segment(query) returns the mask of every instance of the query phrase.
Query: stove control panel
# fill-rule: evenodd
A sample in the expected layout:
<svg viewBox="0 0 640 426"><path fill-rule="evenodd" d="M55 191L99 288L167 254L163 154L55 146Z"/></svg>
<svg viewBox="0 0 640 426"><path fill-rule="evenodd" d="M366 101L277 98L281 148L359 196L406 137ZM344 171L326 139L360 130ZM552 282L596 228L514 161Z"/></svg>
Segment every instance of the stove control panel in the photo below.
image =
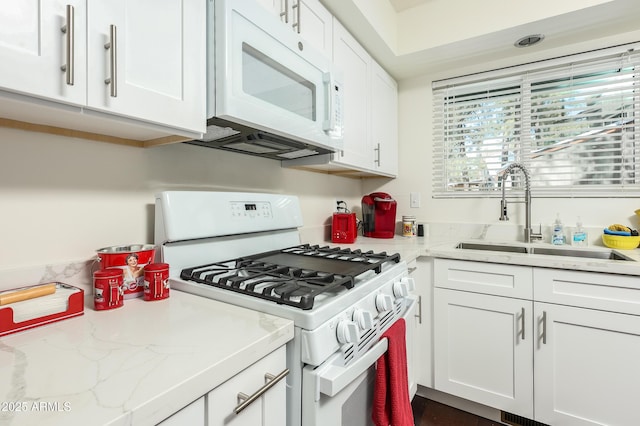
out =
<svg viewBox="0 0 640 426"><path fill-rule="evenodd" d="M230 204L232 217L238 219L252 219L259 218L270 219L273 215L271 205L269 202L244 202L232 201Z"/></svg>

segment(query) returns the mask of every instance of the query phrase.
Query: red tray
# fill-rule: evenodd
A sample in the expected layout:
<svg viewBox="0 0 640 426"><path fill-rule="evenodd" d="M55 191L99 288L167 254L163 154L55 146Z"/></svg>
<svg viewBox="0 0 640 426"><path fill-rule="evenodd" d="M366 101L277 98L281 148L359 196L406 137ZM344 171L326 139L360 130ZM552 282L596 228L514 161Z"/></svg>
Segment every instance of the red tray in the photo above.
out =
<svg viewBox="0 0 640 426"><path fill-rule="evenodd" d="M2 336L36 327L69 318L84 314L84 290L67 284L60 283L56 283L57 288L71 289L75 291L69 295L66 309L63 311L23 321L18 323L14 322L14 311L10 304L0 308L0 336Z"/></svg>

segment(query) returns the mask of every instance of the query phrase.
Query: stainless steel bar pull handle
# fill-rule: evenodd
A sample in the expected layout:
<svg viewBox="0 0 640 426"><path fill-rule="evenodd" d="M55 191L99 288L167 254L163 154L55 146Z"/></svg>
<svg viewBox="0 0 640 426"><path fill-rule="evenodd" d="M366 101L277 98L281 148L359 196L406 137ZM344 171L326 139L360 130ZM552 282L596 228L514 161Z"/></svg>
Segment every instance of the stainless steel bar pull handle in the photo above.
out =
<svg viewBox="0 0 640 426"><path fill-rule="evenodd" d="M289 21L289 11L288 0L284 0L284 11L281 12L280 15L281 18L284 17L284 21L287 25ZM281 0L281 4L282 6L282 2Z"/></svg>
<svg viewBox="0 0 640 426"><path fill-rule="evenodd" d="M234 410L235 414L238 414L254 402L281 380L288 375L290 369L286 369L276 376L269 374L270 373L265 374L265 378L266 382L264 386L263 386L250 396L245 394L241 392L237 394L238 404Z"/></svg>
<svg viewBox="0 0 640 426"><path fill-rule="evenodd" d="M109 42L104 45L105 49L110 51L110 77L105 80L105 84L110 85L110 97L117 97L117 30L115 25L110 25L110 35Z"/></svg>
<svg viewBox="0 0 640 426"><path fill-rule="evenodd" d="M542 343L545 344L546 344L547 336L547 315L546 311L543 311L541 322L542 322Z"/></svg>
<svg viewBox="0 0 640 426"><path fill-rule="evenodd" d="M375 149L374 147L374 151L376 151L376 158L375 162L379 168L380 164L381 166L380 149L380 143L378 143L376 147Z"/></svg>
<svg viewBox="0 0 640 426"><path fill-rule="evenodd" d="M422 324L422 305L421 294L418 298L418 313L414 315L418 320L419 324Z"/></svg>
<svg viewBox="0 0 640 426"><path fill-rule="evenodd" d="M297 2L292 5L292 9L296 9L296 20L292 25L292 27L296 29L296 30L299 35L301 31L300 18L300 8L301 10L300 4L300 0L297 1Z"/></svg>
<svg viewBox="0 0 640 426"><path fill-rule="evenodd" d="M61 70L66 73L66 85L74 85L74 70L75 66L74 48L75 36L74 7L71 5L66 5L66 24L61 27L61 31L66 34L65 46L66 48L66 63L61 66Z"/></svg>
<svg viewBox="0 0 640 426"><path fill-rule="evenodd" d="M520 316L521 314L521 338L524 342L525 338L525 308L523 307L522 306Z"/></svg>

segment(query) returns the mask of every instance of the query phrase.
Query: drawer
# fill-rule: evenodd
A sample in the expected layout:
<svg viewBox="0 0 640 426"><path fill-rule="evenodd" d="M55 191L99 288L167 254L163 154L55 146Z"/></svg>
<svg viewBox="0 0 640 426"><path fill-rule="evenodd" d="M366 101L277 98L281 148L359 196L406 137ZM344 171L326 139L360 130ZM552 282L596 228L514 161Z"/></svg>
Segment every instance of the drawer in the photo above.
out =
<svg viewBox="0 0 640 426"><path fill-rule="evenodd" d="M576 271L536 268L534 272L534 297L536 301L588 308L636 315L640 315L640 277L632 276Z"/></svg>
<svg viewBox="0 0 640 426"><path fill-rule="evenodd" d="M435 287L467 291L509 297L519 298L531 300L533 295L533 273L531 267L457 260L447 259L434 259L434 283Z"/></svg>

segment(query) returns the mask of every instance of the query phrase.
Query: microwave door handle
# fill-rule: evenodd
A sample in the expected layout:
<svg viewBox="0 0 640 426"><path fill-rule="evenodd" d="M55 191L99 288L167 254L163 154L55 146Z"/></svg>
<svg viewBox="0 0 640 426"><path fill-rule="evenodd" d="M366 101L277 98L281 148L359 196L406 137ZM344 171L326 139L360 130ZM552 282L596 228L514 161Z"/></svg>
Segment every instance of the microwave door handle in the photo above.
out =
<svg viewBox="0 0 640 426"><path fill-rule="evenodd" d="M330 72L325 72L323 75L323 83L325 91L326 97L326 109L325 107L326 118L323 122L323 131L329 131L333 130L335 126L334 101L332 94L333 79Z"/></svg>

